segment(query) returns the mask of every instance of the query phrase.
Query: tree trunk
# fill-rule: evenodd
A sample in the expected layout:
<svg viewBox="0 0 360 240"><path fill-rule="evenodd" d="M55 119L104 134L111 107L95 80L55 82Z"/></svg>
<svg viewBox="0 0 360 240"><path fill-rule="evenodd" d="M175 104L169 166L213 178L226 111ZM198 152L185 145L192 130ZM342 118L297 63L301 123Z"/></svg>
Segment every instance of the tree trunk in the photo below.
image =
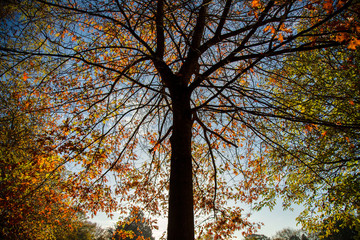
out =
<svg viewBox="0 0 360 240"><path fill-rule="evenodd" d="M171 146L172 150L171 159L170 185L169 200L168 240L194 240L194 225L193 202L192 171L191 141L192 135L192 119L190 103L190 94L186 86L177 86L177 87L170 89L173 111L173 132L171 138Z"/></svg>

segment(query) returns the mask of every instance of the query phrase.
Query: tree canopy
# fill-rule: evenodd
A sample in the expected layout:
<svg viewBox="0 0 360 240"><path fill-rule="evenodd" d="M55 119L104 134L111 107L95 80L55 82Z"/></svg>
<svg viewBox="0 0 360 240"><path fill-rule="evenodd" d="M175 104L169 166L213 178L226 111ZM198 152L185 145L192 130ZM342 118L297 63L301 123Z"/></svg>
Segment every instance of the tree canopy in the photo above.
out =
<svg viewBox="0 0 360 240"><path fill-rule="evenodd" d="M250 234L260 226L250 222L243 208L230 203L253 203L264 190L268 180L264 158L269 148L275 147L271 138L264 138L263 130L274 132L279 126L297 122L320 125L330 129L353 129L359 126L350 119L344 119L341 125L320 115L302 112L298 105L285 104L277 99L282 98L270 81L261 81L259 77L265 72L276 68L279 59L291 54L343 45L351 49L360 44L359 38L360 30L354 16L358 7L356 1L328 0L259 1L208 0L198 1L154 1L106 0L102 1L80 0L23 0L10 5L15 12L1 21L0 32L1 79L6 82L19 77L29 85L20 97L46 99L45 104L32 107L29 112L49 110L55 119L49 132L52 142L47 154L58 153L62 161L52 169L51 176L63 165L70 172L67 177L67 188L79 208L93 212L118 210L122 212L133 205L141 206L153 214L168 214L168 239L194 239L194 235L226 238L238 229ZM278 143L290 152L292 145L285 141Z"/></svg>
<svg viewBox="0 0 360 240"><path fill-rule="evenodd" d="M358 215L359 207L359 175L358 170L360 133L359 128L360 119L359 110L359 51L350 51L345 48L333 48L312 52L296 54L290 57L282 69L273 73L272 81L282 85L277 91L280 97L278 103L282 105L293 105L294 114L301 113L312 116L312 119L320 119L328 124L318 124L314 122L304 122L280 123L283 130L280 134L266 130L268 135L272 135L274 148L269 152L268 170L274 181L272 190L265 192L267 196L274 195L277 190L276 196L284 198L284 206L289 206L295 202L307 207L298 218L308 230L316 231L329 217L333 216L333 225L340 219L349 225L358 224L354 217ZM327 226L330 230L332 225L327 220ZM285 76L286 80L277 81Z"/></svg>
<svg viewBox="0 0 360 240"><path fill-rule="evenodd" d="M48 111L34 112L28 112L31 107L42 105L42 101L35 98L23 98L27 90L26 85L22 79L15 78L8 81L0 81L0 87L0 192L0 239L53 239L56 233L70 230L72 221L74 220L75 206L74 202L69 199L70 195L64 186L66 173L63 168L59 167L61 160L60 156L47 151L53 142L48 136L45 130L51 122L51 116ZM58 167L57 171L51 175L55 167Z"/></svg>

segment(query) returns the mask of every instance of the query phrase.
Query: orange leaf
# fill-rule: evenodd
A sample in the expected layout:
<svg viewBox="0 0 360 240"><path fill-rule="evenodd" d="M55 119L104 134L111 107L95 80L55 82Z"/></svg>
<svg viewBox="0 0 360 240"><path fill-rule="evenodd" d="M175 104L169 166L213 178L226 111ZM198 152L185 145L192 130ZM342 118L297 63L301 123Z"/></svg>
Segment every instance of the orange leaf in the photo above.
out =
<svg viewBox="0 0 360 240"><path fill-rule="evenodd" d="M261 5L259 0L253 0L252 3L252 7L255 8L259 8Z"/></svg>
<svg viewBox="0 0 360 240"><path fill-rule="evenodd" d="M332 1L326 0L328 1L325 1L324 5L323 3L323 7L327 12L328 13L329 13L333 11L333 8Z"/></svg>
<svg viewBox="0 0 360 240"><path fill-rule="evenodd" d="M292 33L292 30L285 27L284 23L283 22L280 26L280 30L285 32L288 33Z"/></svg>
<svg viewBox="0 0 360 240"><path fill-rule="evenodd" d="M274 27L272 26L270 26L272 34L273 32L273 35L276 31Z"/></svg>
<svg viewBox="0 0 360 240"><path fill-rule="evenodd" d="M355 26L356 30L356 32L360 33L360 26Z"/></svg>
<svg viewBox="0 0 360 240"><path fill-rule="evenodd" d="M344 42L342 41L346 40L347 36L345 33L340 33L340 34L336 36L336 41L339 42Z"/></svg>
<svg viewBox="0 0 360 240"><path fill-rule="evenodd" d="M305 127L309 132L312 131L313 127L310 125L306 125Z"/></svg>
<svg viewBox="0 0 360 240"><path fill-rule="evenodd" d="M349 103L352 105L354 105L354 101L353 100L349 100Z"/></svg>
<svg viewBox="0 0 360 240"><path fill-rule="evenodd" d="M356 47L360 46L360 39L354 38L349 42L349 44L348 48L354 50L356 49Z"/></svg>
<svg viewBox="0 0 360 240"><path fill-rule="evenodd" d="M29 78L27 73L25 71L23 75L23 80L25 81Z"/></svg>
<svg viewBox="0 0 360 240"><path fill-rule="evenodd" d="M324 137L326 135L327 131L324 131L321 135Z"/></svg>
<svg viewBox="0 0 360 240"><path fill-rule="evenodd" d="M280 33L278 37L278 40L282 43L284 40L283 35Z"/></svg>

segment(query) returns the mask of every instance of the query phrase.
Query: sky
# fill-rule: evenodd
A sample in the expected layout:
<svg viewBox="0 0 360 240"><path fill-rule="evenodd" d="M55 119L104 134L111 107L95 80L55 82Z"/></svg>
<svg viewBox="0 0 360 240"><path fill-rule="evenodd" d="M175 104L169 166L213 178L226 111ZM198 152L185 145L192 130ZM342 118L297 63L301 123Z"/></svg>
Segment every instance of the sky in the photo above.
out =
<svg viewBox="0 0 360 240"><path fill-rule="evenodd" d="M263 222L264 224L257 234L262 234L268 237L274 236L276 232L281 230L285 228L300 229L301 227L300 225L296 226L296 218L300 213L302 209L298 206L294 207L294 211L289 210L285 211L282 209L281 204L277 204L272 211L265 208L258 212L253 212L253 213L250 219L256 221ZM107 218L105 213L100 213L93 218L88 220L98 223L102 228L113 227L117 221L119 214L114 214L113 219ZM153 230L153 236L158 240L162 233L166 230L167 222L165 218L163 219L158 219L159 230ZM243 239L241 232L235 233L236 239Z"/></svg>
<svg viewBox="0 0 360 240"><path fill-rule="evenodd" d="M296 229L300 229L302 225L297 225L295 220L302 210L302 208L298 206L294 206L294 211L288 210L284 211L280 203L276 205L271 212L267 207L258 212L254 212L251 219L255 221L263 222L264 224L261 229L256 234L262 234L268 237L274 236L276 232L286 228ZM240 236L242 235L237 235ZM243 238L238 238L241 239Z"/></svg>

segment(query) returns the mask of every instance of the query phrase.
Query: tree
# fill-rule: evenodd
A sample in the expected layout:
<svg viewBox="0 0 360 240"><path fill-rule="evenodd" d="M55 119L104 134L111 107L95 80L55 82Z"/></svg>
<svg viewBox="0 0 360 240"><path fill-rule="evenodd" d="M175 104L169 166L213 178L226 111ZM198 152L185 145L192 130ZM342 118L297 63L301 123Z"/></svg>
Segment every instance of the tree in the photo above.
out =
<svg viewBox="0 0 360 240"><path fill-rule="evenodd" d="M227 201L252 203L266 184L262 153L267 144L258 144L261 138L257 123L285 120L322 123L321 119L308 119L304 116L295 115L290 111L282 111L271 101L275 95L268 91L268 84L258 80L254 69L267 67L286 54L341 45L357 46L359 29L348 27L353 23L347 8L356 4L351 1L208 1L119 1L55 1L37 0L20 2L18 14L3 23L2 27L12 29L6 34L1 34L1 58L5 63L2 74L14 72L32 81L31 89L51 98L48 109L60 116L54 131L57 141L52 151L62 151L63 163L80 167L69 178L73 189L81 193L75 196L83 207L95 212L100 210L109 212L121 208L109 194L112 190L106 184L110 177L109 173L111 169L118 184L114 191L121 196L122 202L141 205L154 214L168 213L168 239L195 239L194 214L199 227L197 234L225 238L237 230L247 228L250 234L258 226L249 222L241 208L226 205ZM337 21L343 23L345 28L314 33ZM296 27L306 14L312 24L299 32ZM168 212L163 203L169 194Z"/></svg>
<svg viewBox="0 0 360 240"><path fill-rule="evenodd" d="M61 184L65 181L65 173L61 167L55 174L49 176L54 166L58 166L60 162L60 156L48 154L47 149L52 143L51 139L47 138L45 122L50 123L50 116L46 111L30 113L29 111L34 105L39 106L42 102L34 98L22 98L26 91L26 83L21 79L13 79L9 81L0 81L0 168L0 239L51 239L56 232L70 230L69 224L73 221L74 206L70 199L65 199L69 196Z"/></svg>
<svg viewBox="0 0 360 240"><path fill-rule="evenodd" d="M265 194L274 200L276 190L277 198L280 194L284 201L284 206L288 207L293 203L300 203L307 207L298 218L307 230L312 232L324 224L324 220L330 218L325 225L329 230L335 226L337 220L342 219L350 227L358 222L352 216L358 214L360 197L358 193L359 174L357 168L359 156L359 126L360 121L359 108L359 53L358 49L351 51L343 47L296 54L289 58L281 70L274 72L272 81L276 81L280 78L286 78L276 84L287 85L278 88L279 100L279 105L291 105L299 113L305 112L312 119L320 119L336 125L335 126L323 125L312 122L303 122L283 123L281 135L273 131L273 142L274 148L269 153L268 169L273 177L273 185L268 187L273 189Z"/></svg>
<svg viewBox="0 0 360 240"><path fill-rule="evenodd" d="M248 236L244 239L249 240L269 240L269 238L264 235L254 234L252 234Z"/></svg>
<svg viewBox="0 0 360 240"><path fill-rule="evenodd" d="M144 215L145 214L137 209L132 209L132 211L125 221L119 221L115 230L113 239L117 240L126 239L126 240L133 239L154 240L151 228L148 222L144 216Z"/></svg>
<svg viewBox="0 0 360 240"><path fill-rule="evenodd" d="M301 230L295 230L288 228L286 228L280 231L276 232L275 236L272 237L273 240L277 239L282 240L280 239L289 240L294 240L307 239L306 237Z"/></svg>
<svg viewBox="0 0 360 240"><path fill-rule="evenodd" d="M357 225L348 225L341 220L336 221L334 229L331 230L333 231L329 231L326 227L326 223L329 222L332 224L333 220L329 221L331 219L326 219L324 222L324 226L318 233L318 235L322 238L320 239L331 240L354 240L359 239L360 235L358 231L358 230L360 226L358 222ZM357 220L359 220L358 217Z"/></svg>
<svg viewBox="0 0 360 240"><path fill-rule="evenodd" d="M72 222L72 227L71 231L63 232L59 232L55 235L55 239L58 240L110 240L112 239L112 235L113 229L109 228L108 229L104 229L99 226L95 223L93 223L87 220L86 219L84 215L80 213L77 213L78 217L76 220Z"/></svg>

